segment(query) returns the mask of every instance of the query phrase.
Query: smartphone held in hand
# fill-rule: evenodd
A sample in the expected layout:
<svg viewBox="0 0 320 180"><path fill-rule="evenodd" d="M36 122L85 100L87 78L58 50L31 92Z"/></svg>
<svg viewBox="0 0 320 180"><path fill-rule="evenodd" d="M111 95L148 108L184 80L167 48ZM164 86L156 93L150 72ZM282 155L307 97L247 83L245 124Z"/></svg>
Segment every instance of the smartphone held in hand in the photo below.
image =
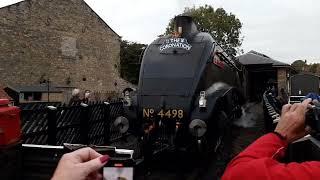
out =
<svg viewBox="0 0 320 180"><path fill-rule="evenodd" d="M103 176L105 180L133 180L133 167L104 167L103 170Z"/></svg>
<svg viewBox="0 0 320 180"><path fill-rule="evenodd" d="M131 157L130 156L126 156L127 152L121 152L118 151L116 157L111 157L111 158L108 163L107 163L103 169L103 176L105 180L133 180L134 172L134 167L133 169L134 163Z"/></svg>

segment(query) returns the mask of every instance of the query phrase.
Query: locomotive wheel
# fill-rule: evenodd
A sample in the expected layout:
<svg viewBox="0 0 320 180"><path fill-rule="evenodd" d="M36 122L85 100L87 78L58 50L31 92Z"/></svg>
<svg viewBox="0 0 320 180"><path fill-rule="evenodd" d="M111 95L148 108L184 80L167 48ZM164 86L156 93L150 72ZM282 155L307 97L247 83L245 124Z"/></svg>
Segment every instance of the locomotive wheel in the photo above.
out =
<svg viewBox="0 0 320 180"><path fill-rule="evenodd" d="M219 134L216 145L215 152L217 171L217 177L222 176L222 175L227 164L231 159L232 147L233 136L232 135L232 123L234 119L236 116L234 113L228 116L223 110L220 110L218 115L219 121L219 130ZM229 105L234 107L234 103L233 105Z"/></svg>
<svg viewBox="0 0 320 180"><path fill-rule="evenodd" d="M241 109L242 99L241 95L235 90L231 89L218 103L217 107L218 107L216 116L217 118L217 137L215 149L215 157L216 177L221 177L228 163L232 159L233 146L232 146L234 138L232 133L233 129L233 121L239 117L240 117L242 113Z"/></svg>
<svg viewBox="0 0 320 180"><path fill-rule="evenodd" d="M214 150L216 153L219 148L222 142L222 141L226 127L228 121L228 117L226 113L224 112L226 111L220 111L217 117L218 117L218 129L223 131L220 131L218 136L216 145Z"/></svg>
<svg viewBox="0 0 320 180"><path fill-rule="evenodd" d="M228 105L228 107L226 107L228 110L228 112L232 113L232 117L229 117L231 121L232 120L233 120L241 117L242 113L241 108L242 101L240 95L236 90L232 90L226 97L226 101Z"/></svg>
<svg viewBox="0 0 320 180"><path fill-rule="evenodd" d="M210 143L214 139L210 139L210 137L206 136L203 140L203 145L201 150L202 150L199 155L199 160L198 164L201 164L202 173L204 173L201 175L207 176L212 178L203 178L206 179L214 179L217 177L221 177L223 173L226 166L230 159L231 145L232 144L231 140L231 128L229 125L231 124L226 113L222 110L220 110L217 114L216 116L219 123L217 129L223 127L217 134L221 135L216 138L215 143ZM211 134L208 136L212 136L215 134ZM207 173L210 172L212 173Z"/></svg>

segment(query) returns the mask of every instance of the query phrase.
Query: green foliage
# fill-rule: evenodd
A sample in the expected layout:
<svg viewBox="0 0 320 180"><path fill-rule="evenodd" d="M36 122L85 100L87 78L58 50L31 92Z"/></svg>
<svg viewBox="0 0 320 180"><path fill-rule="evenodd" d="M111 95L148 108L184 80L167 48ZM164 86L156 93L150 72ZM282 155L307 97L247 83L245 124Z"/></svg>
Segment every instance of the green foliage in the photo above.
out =
<svg viewBox="0 0 320 180"><path fill-rule="evenodd" d="M297 60L295 61L290 65L299 73L305 70L303 69L305 68L307 64L306 59L305 61L301 60Z"/></svg>
<svg viewBox="0 0 320 180"><path fill-rule="evenodd" d="M210 5L207 5L196 8L194 7L185 9L183 14L190 15L193 19L197 26L200 31L210 33L217 42L226 50L232 54L235 55L237 51L242 51L238 48L241 46L243 40L240 36L241 32L242 24L238 18L234 14L226 12L223 8L219 8L215 9ZM166 34L170 34L174 31L174 26L173 19L171 19L166 30Z"/></svg>
<svg viewBox="0 0 320 180"><path fill-rule="evenodd" d="M302 61L304 60L296 60L298 61L294 61L291 65L295 70L297 70L298 73L311 73L316 75L320 75L320 65L319 63L307 64L307 61L306 60Z"/></svg>
<svg viewBox="0 0 320 180"><path fill-rule="evenodd" d="M318 68L319 64L311 64L310 67L310 69L309 69L311 73L317 73Z"/></svg>
<svg viewBox="0 0 320 180"><path fill-rule="evenodd" d="M120 59L120 73L121 77L130 82L134 84L138 83L140 67L140 62L139 62L143 52L146 45L133 42L129 42L124 40L121 42Z"/></svg>

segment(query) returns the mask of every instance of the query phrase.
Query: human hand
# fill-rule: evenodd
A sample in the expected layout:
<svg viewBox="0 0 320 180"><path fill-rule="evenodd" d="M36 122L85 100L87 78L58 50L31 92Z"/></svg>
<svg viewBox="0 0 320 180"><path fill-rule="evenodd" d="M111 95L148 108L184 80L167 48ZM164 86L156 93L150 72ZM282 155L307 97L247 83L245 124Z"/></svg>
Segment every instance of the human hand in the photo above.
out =
<svg viewBox="0 0 320 180"><path fill-rule="evenodd" d="M52 178L52 180L99 180L103 178L101 174L99 171L108 161L110 157L107 155L102 155L90 148L83 148L73 152L63 155L59 162L59 163Z"/></svg>
<svg viewBox="0 0 320 180"><path fill-rule="evenodd" d="M311 99L307 99L302 102L303 103L299 103L293 104L294 105L288 104L284 105L282 109L282 113L279 121L276 127L275 132L279 133L280 134L284 137L285 137L287 142L291 143L298 139L302 138L303 136L307 135L310 130L310 127L306 127L305 118L306 112L308 111L308 107L311 101Z"/></svg>

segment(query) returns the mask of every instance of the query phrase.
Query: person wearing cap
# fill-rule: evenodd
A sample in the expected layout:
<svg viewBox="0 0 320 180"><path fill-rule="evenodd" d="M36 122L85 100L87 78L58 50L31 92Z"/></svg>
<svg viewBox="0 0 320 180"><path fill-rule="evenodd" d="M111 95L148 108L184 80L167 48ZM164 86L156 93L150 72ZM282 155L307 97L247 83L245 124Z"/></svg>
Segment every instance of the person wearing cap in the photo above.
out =
<svg viewBox="0 0 320 180"><path fill-rule="evenodd" d="M285 155L285 151L288 145L289 144L307 135L310 129L305 122L305 115L308 110L308 106L310 105L311 99L306 99L301 103L291 105L289 104L283 106L281 117L274 131L263 136L258 139L232 160L228 165L221 180L232 180L247 179L257 180L255 179L264 180L274 180L301 179L305 180L312 179L320 179L320 162L316 161L311 161L299 163L294 162L290 163L283 163L279 162Z"/></svg>

